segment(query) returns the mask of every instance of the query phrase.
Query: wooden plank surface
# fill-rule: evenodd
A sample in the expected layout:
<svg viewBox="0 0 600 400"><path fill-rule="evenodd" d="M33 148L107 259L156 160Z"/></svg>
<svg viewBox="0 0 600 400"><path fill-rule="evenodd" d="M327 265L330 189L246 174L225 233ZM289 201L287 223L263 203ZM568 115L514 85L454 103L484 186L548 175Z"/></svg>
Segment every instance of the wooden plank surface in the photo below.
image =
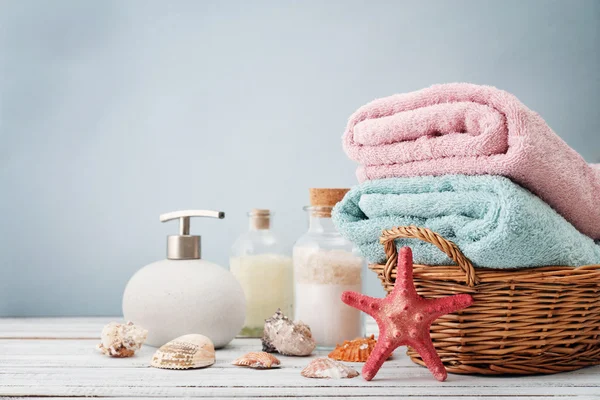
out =
<svg viewBox="0 0 600 400"><path fill-rule="evenodd" d="M248 398L258 397L281 398L298 397L328 399L376 397L385 398L415 397L432 399L497 398L600 398L600 367L588 368L568 373L527 377L497 377L449 375L447 382L438 383L426 369L413 364L401 349L387 362L374 380L368 383L361 378L334 380L307 379L300 375L300 370L315 356L326 356L326 352L318 352L310 357L280 357L283 367L276 370L260 371L232 366L231 361L246 352L260 350L260 341L256 339L236 339L224 349L217 350L217 364L205 369L182 371L159 370L148 366L154 348L145 345L133 358L117 359L104 356L94 349L102 326L114 318L17 319L0 319L0 396L57 398L90 396L122 398L157 397ZM351 363L359 372L363 364ZM370 322L367 330L376 328Z"/></svg>
<svg viewBox="0 0 600 400"><path fill-rule="evenodd" d="M367 396L366 398L377 398L388 399L407 398L414 399L425 398L428 400L447 400L484 399L488 400L492 399L499 400L537 400L544 399L544 396L535 395L501 396L497 395L491 396L480 395L476 396L423 396L414 394L402 396L393 394L386 396ZM70 396L66 397L40 396L11 396L9 397L0 397L4 398L29 400L34 399L43 400L56 399L54 400L74 399L85 399L89 400L90 396ZM348 396L317 396L307 397L294 395L292 399L308 400L312 400L316 398L319 400L339 400L357 398L357 399L364 398L365 396L359 396L352 397ZM579 396L575 395L560 396L559 395L551 397L558 399L596 399L597 397L592 395L588 396L584 395ZM141 397L110 397L111 400L139 400ZM268 400L289 400L290 396L285 397L271 396ZM189 399L191 396L181 397L168 396L169 399L180 400ZM246 397L218 397L218 399L238 400ZM153 398L150 396L144 396L144 398Z"/></svg>

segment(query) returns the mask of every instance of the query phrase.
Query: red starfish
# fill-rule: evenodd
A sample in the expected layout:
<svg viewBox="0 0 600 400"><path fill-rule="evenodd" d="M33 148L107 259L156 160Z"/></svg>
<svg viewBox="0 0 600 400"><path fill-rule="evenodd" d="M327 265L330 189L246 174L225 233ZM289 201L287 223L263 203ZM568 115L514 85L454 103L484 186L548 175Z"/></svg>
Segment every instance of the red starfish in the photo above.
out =
<svg viewBox="0 0 600 400"><path fill-rule="evenodd" d="M430 335L430 326L433 321L443 315L451 313L470 306L473 302L472 297L466 293L438 299L425 299L418 295L414 286L413 275L412 251L408 246L400 249L398 259L397 276L393 291L384 299L374 298L355 292L343 292L342 297L343 302L368 314L376 319L379 329L379 337L377 343L362 370L363 378L369 381L375 376L384 362L398 346L409 345L417 351L429 369L437 380L444 381L447 376L446 370L433 345Z"/></svg>

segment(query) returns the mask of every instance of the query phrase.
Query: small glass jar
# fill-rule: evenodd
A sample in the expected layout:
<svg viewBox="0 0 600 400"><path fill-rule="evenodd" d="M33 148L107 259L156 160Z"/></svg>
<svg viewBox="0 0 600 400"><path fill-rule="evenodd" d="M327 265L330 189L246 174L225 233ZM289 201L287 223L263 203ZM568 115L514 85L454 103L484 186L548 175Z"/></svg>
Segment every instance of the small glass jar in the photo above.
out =
<svg viewBox="0 0 600 400"><path fill-rule="evenodd" d="M361 274L364 260L353 252L354 246L337 232L331 220L331 212L334 204L341 199L347 190L335 189L311 189L311 205L304 208L309 214L309 230L298 239L293 249L295 318L309 325L316 342L320 348L332 348L344 341L363 336L363 325L360 311L347 305L341 301L341 296L344 291L352 291L361 292ZM319 205L319 198L324 197L330 200L321 202L329 205ZM315 195L314 191L326 192L320 196Z"/></svg>
<svg viewBox="0 0 600 400"><path fill-rule="evenodd" d="M238 238L232 246L230 260L230 270L240 283L244 291L246 299L246 320L239 336L246 337L262 337L265 319L271 317L279 307L286 316L293 317L293 279L292 260L286 253L284 248L270 228L273 214L269 210L255 209L248 213L250 219L249 230Z"/></svg>

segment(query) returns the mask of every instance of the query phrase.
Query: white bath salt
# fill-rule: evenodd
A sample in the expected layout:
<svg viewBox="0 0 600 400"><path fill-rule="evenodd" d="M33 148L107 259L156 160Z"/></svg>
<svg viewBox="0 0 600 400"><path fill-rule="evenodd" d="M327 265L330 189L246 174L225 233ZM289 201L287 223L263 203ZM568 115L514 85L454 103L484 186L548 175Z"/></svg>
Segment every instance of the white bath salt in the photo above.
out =
<svg viewBox="0 0 600 400"><path fill-rule="evenodd" d="M326 250L308 247L295 247L293 255L295 282L295 319L302 321L310 326L313 336L320 347L333 347L337 344L363 335L360 311L347 305L341 301L341 296L344 291L361 292L361 275L363 260L350 252L342 250Z"/></svg>
<svg viewBox="0 0 600 400"><path fill-rule="evenodd" d="M295 281L303 283L338 284L360 284L363 259L350 252L338 249L332 250L326 250L309 247L295 247L293 253Z"/></svg>

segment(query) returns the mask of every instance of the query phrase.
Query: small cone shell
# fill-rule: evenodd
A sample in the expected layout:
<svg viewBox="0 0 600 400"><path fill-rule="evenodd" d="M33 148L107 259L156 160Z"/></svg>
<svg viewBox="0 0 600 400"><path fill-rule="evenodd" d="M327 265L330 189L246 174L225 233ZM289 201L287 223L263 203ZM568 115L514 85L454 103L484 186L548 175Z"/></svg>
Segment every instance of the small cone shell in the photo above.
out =
<svg viewBox="0 0 600 400"><path fill-rule="evenodd" d="M318 358L313 360L301 371L301 375L308 378L329 378L334 379L353 378L359 375L358 371L340 362L325 358Z"/></svg>
<svg viewBox="0 0 600 400"><path fill-rule="evenodd" d="M211 340L205 336L198 334L189 334L177 338L160 347L155 353L151 362L151 366L158 368L169 369L187 369L207 367L215 363L215 353L214 346Z"/></svg>
<svg viewBox="0 0 600 400"><path fill-rule="evenodd" d="M338 344L334 350L329 353L328 357L335 360L353 362L366 362L377 342L373 334L369 337L363 338L359 338L349 341L344 341L344 343L340 345Z"/></svg>
<svg viewBox="0 0 600 400"><path fill-rule="evenodd" d="M233 365L242 366L246 366L251 368L260 369L267 369L280 366L280 361L274 356L266 352L251 352L237 359L232 362Z"/></svg>

